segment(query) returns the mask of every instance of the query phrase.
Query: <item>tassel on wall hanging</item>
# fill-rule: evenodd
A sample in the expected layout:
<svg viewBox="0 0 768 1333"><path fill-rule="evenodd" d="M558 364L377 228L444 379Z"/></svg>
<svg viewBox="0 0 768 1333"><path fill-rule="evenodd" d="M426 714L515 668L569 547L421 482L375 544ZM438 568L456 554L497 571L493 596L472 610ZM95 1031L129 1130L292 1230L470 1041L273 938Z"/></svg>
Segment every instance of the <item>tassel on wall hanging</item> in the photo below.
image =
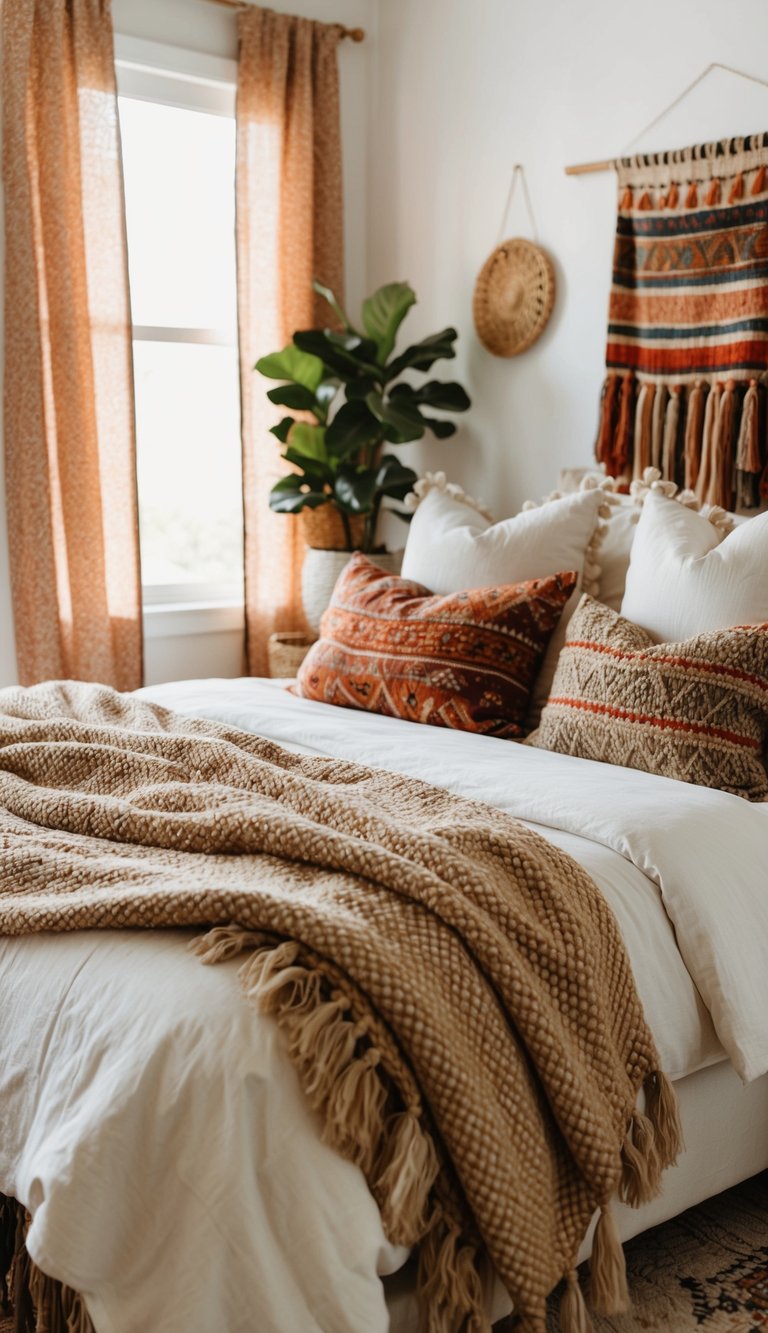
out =
<svg viewBox="0 0 768 1333"><path fill-rule="evenodd" d="M726 507L756 507L767 495L766 439L768 383L768 133L672 151L624 158L617 162L619 201L610 301L606 367L596 454L610 475L627 480L641 476L648 465L660 468L664 477L694 490L701 501Z"/></svg>

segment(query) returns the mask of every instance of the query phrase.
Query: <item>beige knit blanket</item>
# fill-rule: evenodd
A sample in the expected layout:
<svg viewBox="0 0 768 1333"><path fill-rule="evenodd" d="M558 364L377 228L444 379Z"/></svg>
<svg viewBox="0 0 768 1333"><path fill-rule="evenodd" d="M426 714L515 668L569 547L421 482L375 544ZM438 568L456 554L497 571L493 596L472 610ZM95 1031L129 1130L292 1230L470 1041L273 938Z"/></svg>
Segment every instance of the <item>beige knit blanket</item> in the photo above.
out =
<svg viewBox="0 0 768 1333"><path fill-rule="evenodd" d="M488 1329L484 1291L489 1259L507 1287L527 1333L544 1333L546 1296L563 1276L562 1327L579 1332L590 1324L572 1265L592 1213L601 1207L592 1266L592 1298L597 1308L616 1309L626 1298L621 1252L607 1205L616 1190L635 1204L650 1196L677 1147L673 1097L659 1067L615 921L596 886L572 859L506 815L411 779L334 760L297 757L265 739L175 714L97 685L52 684L0 692L0 928L6 935L100 927L209 927L196 948L206 963L245 953L241 984L258 1005L276 1016L308 1098L321 1115L326 1140L363 1168L391 1241L419 1246L422 1327L432 1333ZM644 1085L646 1114L633 1109Z"/></svg>

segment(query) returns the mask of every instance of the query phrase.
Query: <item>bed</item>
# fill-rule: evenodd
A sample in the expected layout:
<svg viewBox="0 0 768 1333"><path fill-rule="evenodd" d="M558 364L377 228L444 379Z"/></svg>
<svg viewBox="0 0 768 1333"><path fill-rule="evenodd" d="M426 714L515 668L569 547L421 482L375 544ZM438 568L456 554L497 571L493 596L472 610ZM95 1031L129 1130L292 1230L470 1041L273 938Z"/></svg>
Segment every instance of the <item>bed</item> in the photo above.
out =
<svg viewBox="0 0 768 1333"><path fill-rule="evenodd" d="M0 940L0 1107L0 1192L19 1199L33 1215L26 1246L39 1269L82 1293L96 1333L195 1333L204 1330L271 1333L409 1333L417 1327L407 1249L389 1244L361 1171L324 1145L272 1020L249 1006L236 982L237 961L206 969L187 949L188 932L92 932ZM651 1030L679 1098L687 1151L665 1177L662 1195L637 1211L616 1206L624 1240L768 1166L768 975L763 954L768 932L768 805L658 776L470 734L310 702L285 691L285 682L248 680L179 682L144 690L143 697L168 708L264 735L299 753L336 756L412 776L498 807L524 820L577 860L596 881L617 918ZM498 1282L489 1299L494 1320L509 1312L510 1301Z"/></svg>

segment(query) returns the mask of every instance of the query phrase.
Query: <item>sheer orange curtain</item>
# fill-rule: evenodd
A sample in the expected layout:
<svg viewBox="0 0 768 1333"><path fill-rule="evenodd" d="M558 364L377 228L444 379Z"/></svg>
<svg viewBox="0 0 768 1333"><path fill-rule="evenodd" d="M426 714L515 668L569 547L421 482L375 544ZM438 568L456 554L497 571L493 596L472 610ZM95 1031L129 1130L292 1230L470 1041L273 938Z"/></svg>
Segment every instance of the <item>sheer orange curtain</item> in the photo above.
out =
<svg viewBox="0 0 768 1333"><path fill-rule="evenodd" d="M343 282L341 156L337 54L340 28L249 6L239 17L240 52L237 100L237 137L236 182L238 289L244 487L247 668L252 675L267 672L267 638L272 631L301 625L300 574L303 549L296 517L273 514L268 507L268 491L286 466L279 459L280 446L268 427L279 418L265 396L266 382L253 372L254 362L263 354L282 348L296 330L325 323L329 310L311 291L315 276L341 294Z"/></svg>
<svg viewBox="0 0 768 1333"><path fill-rule="evenodd" d="M23 684L54 677L100 680L125 690L141 684L142 651L131 339L121 162L109 0L3 0L3 169L5 193L5 360L4 409L8 521L19 674Z"/></svg>

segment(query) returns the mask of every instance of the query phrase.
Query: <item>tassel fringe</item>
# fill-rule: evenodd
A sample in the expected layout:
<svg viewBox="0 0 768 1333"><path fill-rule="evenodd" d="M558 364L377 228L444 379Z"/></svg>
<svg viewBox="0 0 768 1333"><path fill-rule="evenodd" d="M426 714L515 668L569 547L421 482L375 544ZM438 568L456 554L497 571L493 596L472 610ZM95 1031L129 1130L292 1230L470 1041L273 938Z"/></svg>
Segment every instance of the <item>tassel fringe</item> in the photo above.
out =
<svg viewBox="0 0 768 1333"><path fill-rule="evenodd" d="M600 1314L611 1315L625 1312L630 1305L626 1277L626 1270L623 1250L611 1209L606 1203L601 1209L594 1236L590 1270L590 1294L595 1311Z"/></svg>
<svg viewBox="0 0 768 1333"><path fill-rule="evenodd" d="M684 1145L677 1098L671 1083L663 1071L656 1071L647 1077L644 1083L645 1103L645 1114L653 1129L654 1139L660 1171L676 1164L679 1154L684 1150Z"/></svg>
<svg viewBox="0 0 768 1333"><path fill-rule="evenodd" d="M669 1166L674 1164L682 1148L682 1136L676 1095L667 1077L659 1070L647 1077L644 1084L646 1109L644 1114L637 1109L632 1112L630 1123L621 1152L622 1170L618 1191L620 1199L636 1208L656 1197L660 1191L662 1173Z"/></svg>
<svg viewBox="0 0 768 1333"><path fill-rule="evenodd" d="M440 1169L432 1137L422 1124L418 1107L386 1113L392 1092L381 1065L381 1053L372 1042L366 1018L355 1019L350 1001L340 990L332 989L322 973L300 961L300 946L292 940L266 946L258 936L258 947L239 971L244 992L263 1011L274 1015L286 1040L288 1051L310 1105L322 1116L324 1141L362 1168L381 1207L386 1234L393 1244L416 1245L426 1228L430 1194ZM201 940L196 951L208 962L212 956L231 957L237 952L234 927L229 940L220 929Z"/></svg>
<svg viewBox="0 0 768 1333"><path fill-rule="evenodd" d="M589 1316L578 1278L578 1273L574 1268L566 1275L566 1284L561 1300L559 1314L562 1333L594 1333L594 1326Z"/></svg>
<svg viewBox="0 0 768 1333"><path fill-rule="evenodd" d="M393 1116L386 1130L384 1147L377 1163L377 1174L372 1190L379 1203L386 1233L398 1231L405 1236L402 1244L413 1245L426 1228L426 1209L429 1193L438 1175L439 1163L431 1137L422 1131L417 1110L409 1109ZM411 1229L410 1234L404 1230L402 1219L409 1219Z"/></svg>
<svg viewBox="0 0 768 1333"><path fill-rule="evenodd" d="M622 1173L619 1188L619 1197L634 1209L658 1195L661 1183L661 1169L655 1142L654 1129L647 1117L636 1111L632 1115L631 1125L622 1147Z"/></svg>
<svg viewBox="0 0 768 1333"><path fill-rule="evenodd" d="M470 1238L435 1195L440 1165L433 1138L424 1126L418 1101L393 1110L396 1093L383 1068L381 1053L373 1041L368 1017L355 1018L354 1003L308 960L306 964L296 941L264 943L264 937L234 928L212 931L194 946L205 962L231 958L246 948L255 949L239 971L244 991L264 1011L274 1015L286 1040L288 1052L312 1107L322 1115L324 1140L362 1168L381 1209L385 1232L393 1243L419 1247L419 1290L424 1333L490 1333L481 1241ZM657 1070L644 1080L645 1112L633 1110L622 1149L619 1196L635 1207L657 1194L662 1170L676 1159L682 1144L676 1096L664 1074ZM629 1306L623 1250L609 1205L603 1202L594 1236L590 1283L593 1306L601 1314L619 1314ZM560 1310L562 1333L594 1333L576 1272L568 1272ZM71 1293L71 1333L92 1333L82 1303ZM545 1310L520 1309L521 1329L545 1333ZM661 481L658 474L647 470L642 486L677 491L674 483ZM45 1278L29 1284L33 1299L50 1299ZM0 1217L0 1243L8 1232ZM606 500L615 483L605 482Z"/></svg>
<svg viewBox="0 0 768 1333"><path fill-rule="evenodd" d="M459 1227L445 1216L439 1204L435 1210L429 1229L421 1243L419 1254L419 1274L420 1328L425 1333L491 1333L491 1324L486 1311L484 1284L479 1272L477 1248L464 1237Z"/></svg>
<svg viewBox="0 0 768 1333"><path fill-rule="evenodd" d="M743 405L736 452L736 466L739 470L756 473L760 472L762 465L760 450L758 423L759 414L757 380L753 378L750 381Z"/></svg>
<svg viewBox="0 0 768 1333"><path fill-rule="evenodd" d="M693 490L697 485L701 455L704 414L704 397L705 391L703 382L697 381L689 393L685 431L684 452L684 470L685 487Z"/></svg>

